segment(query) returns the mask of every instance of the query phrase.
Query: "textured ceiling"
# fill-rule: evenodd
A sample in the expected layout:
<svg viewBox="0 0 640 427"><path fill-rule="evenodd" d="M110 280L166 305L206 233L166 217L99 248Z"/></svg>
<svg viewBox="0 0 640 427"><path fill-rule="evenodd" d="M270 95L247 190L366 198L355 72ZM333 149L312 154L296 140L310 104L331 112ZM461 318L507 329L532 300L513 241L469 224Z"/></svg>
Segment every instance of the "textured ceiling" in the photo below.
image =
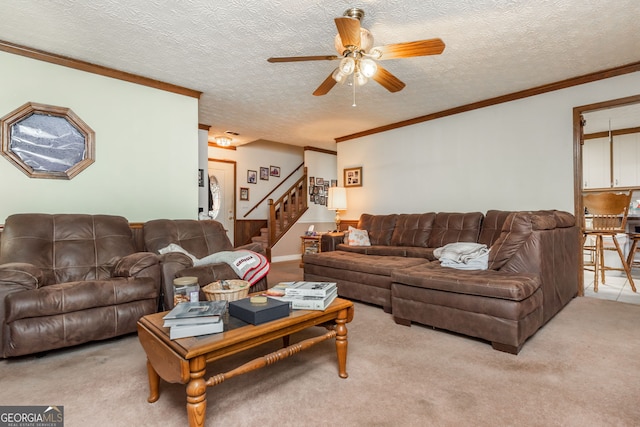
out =
<svg viewBox="0 0 640 427"><path fill-rule="evenodd" d="M235 145L262 140L335 149L334 138L489 98L640 60L640 0L559 0L464 0L430 1L371 0L367 1L233 0L220 1L204 0L105 0L97 2L90 0L0 0L0 39L202 91L198 122L212 126L210 136L232 130L241 134L233 140ZM271 56L334 55L335 18L351 7L362 7L366 14L361 24L373 33L376 45L440 37L447 45L443 55L389 60L383 66L407 84L406 89L392 94L373 81L357 90L357 107L352 107L352 88L337 85L326 96L316 97L311 94L337 64L327 61L270 64L265 60Z"/></svg>

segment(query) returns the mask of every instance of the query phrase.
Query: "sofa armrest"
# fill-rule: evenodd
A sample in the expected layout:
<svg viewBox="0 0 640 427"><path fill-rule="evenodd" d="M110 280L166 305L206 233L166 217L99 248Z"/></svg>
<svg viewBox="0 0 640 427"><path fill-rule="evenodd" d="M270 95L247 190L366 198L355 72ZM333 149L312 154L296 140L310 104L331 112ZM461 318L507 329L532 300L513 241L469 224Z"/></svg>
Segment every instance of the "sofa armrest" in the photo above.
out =
<svg viewBox="0 0 640 427"><path fill-rule="evenodd" d="M0 285L16 285L25 289L25 290L36 289L41 286L43 279L43 273L40 268L28 263L20 263L17 262L0 265Z"/></svg>
<svg viewBox="0 0 640 427"><path fill-rule="evenodd" d="M326 252L335 251L338 245L344 242L345 232L332 232L330 233L326 233L321 236L321 252Z"/></svg>
<svg viewBox="0 0 640 427"><path fill-rule="evenodd" d="M125 256L118 260L114 266L112 275L115 277L134 277L144 275L143 271L149 268L158 268L159 261L159 257L155 254L148 252L138 252Z"/></svg>
<svg viewBox="0 0 640 427"><path fill-rule="evenodd" d="M258 243L249 243L235 248L232 250L247 250L264 255L266 254L266 252L262 244Z"/></svg>

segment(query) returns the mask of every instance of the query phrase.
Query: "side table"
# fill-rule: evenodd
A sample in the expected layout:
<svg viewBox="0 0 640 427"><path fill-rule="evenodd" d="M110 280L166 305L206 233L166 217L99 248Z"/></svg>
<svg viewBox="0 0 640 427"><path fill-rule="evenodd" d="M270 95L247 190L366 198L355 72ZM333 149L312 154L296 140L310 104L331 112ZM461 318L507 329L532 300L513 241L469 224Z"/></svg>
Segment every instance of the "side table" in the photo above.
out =
<svg viewBox="0 0 640 427"><path fill-rule="evenodd" d="M303 258L304 254L309 253L321 253L321 235L315 235L307 236L309 235L304 235L300 236L301 240L301 257L300 268L304 268Z"/></svg>

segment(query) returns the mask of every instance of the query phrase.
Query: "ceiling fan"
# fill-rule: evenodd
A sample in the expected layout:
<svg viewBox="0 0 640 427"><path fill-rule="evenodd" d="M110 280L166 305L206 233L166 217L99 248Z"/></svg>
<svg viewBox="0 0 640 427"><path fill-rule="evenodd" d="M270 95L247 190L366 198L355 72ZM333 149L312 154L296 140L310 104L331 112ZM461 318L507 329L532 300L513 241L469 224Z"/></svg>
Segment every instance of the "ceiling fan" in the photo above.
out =
<svg viewBox="0 0 640 427"><path fill-rule="evenodd" d="M350 78L354 88L366 84L370 77L391 92L396 92L402 90L406 84L400 80L375 61L393 59L432 55L437 55L443 52L445 45L443 41L438 38L373 47L373 35L366 29L361 27L360 23L365 14L363 10L358 8L349 8L342 17L334 18L338 32L335 38L334 45L339 55L300 56L292 57L271 57L267 61L271 63L325 60L340 60L340 64L320 85L312 94L318 96L327 94L336 83L343 83Z"/></svg>

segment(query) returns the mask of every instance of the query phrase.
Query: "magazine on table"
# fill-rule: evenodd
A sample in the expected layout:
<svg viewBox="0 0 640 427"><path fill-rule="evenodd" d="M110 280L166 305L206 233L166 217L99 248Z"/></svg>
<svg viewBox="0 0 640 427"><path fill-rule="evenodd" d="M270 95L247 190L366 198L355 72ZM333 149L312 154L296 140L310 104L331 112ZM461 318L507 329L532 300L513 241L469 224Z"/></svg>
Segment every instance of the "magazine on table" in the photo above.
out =
<svg viewBox="0 0 640 427"><path fill-rule="evenodd" d="M337 286L335 282L321 282L299 281L294 282L282 282L273 288L281 287L284 291L284 296L292 296L296 295L301 296L314 296L325 297L329 295L337 289Z"/></svg>
<svg viewBox="0 0 640 427"><path fill-rule="evenodd" d="M324 310L334 301L337 296L337 288L334 288L334 290L326 296L314 296L292 295L277 296L269 295L270 298L273 298L290 304L292 309L320 310Z"/></svg>
<svg viewBox="0 0 640 427"><path fill-rule="evenodd" d="M197 336L210 334L223 332L224 328L224 323L219 316L217 321L213 322L185 325L176 325L170 327L170 339L172 340L181 338Z"/></svg>
<svg viewBox="0 0 640 427"><path fill-rule="evenodd" d="M165 327L169 327L177 325L199 324L217 322L226 309L226 301L201 301L197 302L183 302L178 304L168 313L163 318Z"/></svg>

